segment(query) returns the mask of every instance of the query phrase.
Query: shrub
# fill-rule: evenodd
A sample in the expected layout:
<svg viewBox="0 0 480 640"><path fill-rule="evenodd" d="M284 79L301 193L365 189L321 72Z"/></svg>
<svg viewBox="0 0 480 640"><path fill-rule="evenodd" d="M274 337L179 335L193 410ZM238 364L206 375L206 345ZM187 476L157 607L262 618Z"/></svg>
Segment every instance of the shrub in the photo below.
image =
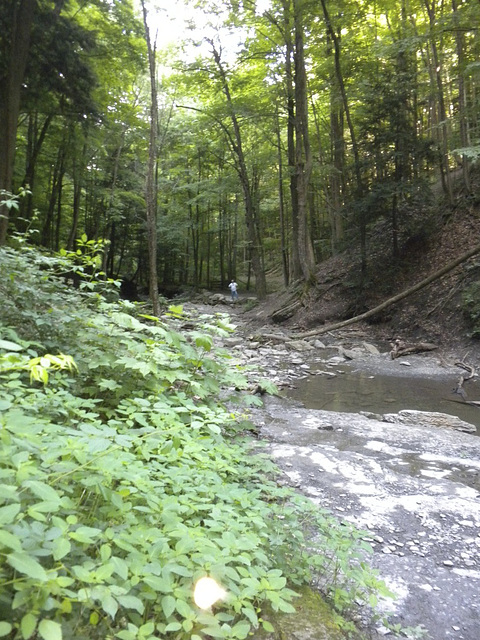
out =
<svg viewBox="0 0 480 640"><path fill-rule="evenodd" d="M32 251L0 249L0 268L5 275L0 284L0 637L41 638L45 640L113 638L124 640L163 638L199 640L203 636L240 640L260 625L271 631L271 625L261 617L262 604L268 603L275 611L293 612L294 586L329 575L325 588L343 611L361 598L367 599L384 588L362 562L367 548L359 532L338 522L286 488L278 487L273 462L256 452L259 445L235 435L239 421L218 399L220 390L246 388L244 372L232 365L228 353L215 346L216 337L232 330L225 315L201 316L187 322L181 307L172 307L160 320L144 314L133 303L106 303L99 293L72 291L50 273L55 261ZM216 578L228 596L210 610L200 610L191 598L196 580L206 575Z"/></svg>

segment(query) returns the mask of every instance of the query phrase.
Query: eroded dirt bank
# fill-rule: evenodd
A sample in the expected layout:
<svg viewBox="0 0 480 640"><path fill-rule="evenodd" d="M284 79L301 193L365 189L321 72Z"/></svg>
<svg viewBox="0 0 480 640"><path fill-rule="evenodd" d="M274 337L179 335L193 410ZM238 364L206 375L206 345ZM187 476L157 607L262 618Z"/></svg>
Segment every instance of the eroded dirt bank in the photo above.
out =
<svg viewBox="0 0 480 640"><path fill-rule="evenodd" d="M434 427L419 414L412 425L384 421L381 416L311 410L283 397L265 397L264 407L253 411L252 416L261 436L268 440L268 449L284 473L286 481L308 496L312 501L365 530L365 538L373 547L373 564L399 598L386 604L386 610L393 611L392 621L414 629L423 627L430 640L480 640L480 440L478 436L443 427ZM261 327L252 328L242 316L239 308L232 313L238 324L237 335L224 341L240 361L264 369L269 377L281 385L305 374L312 356L321 357L322 347L312 339L306 343L292 340L284 330ZM345 340L331 335L329 347L335 347L345 361L356 351L355 366L371 367L374 372L389 364L385 354L378 353L363 337L350 339L345 354ZM410 357L402 375L454 375L455 371L437 354ZM389 631L379 627L376 635L389 635ZM410 637L418 637L413 630Z"/></svg>

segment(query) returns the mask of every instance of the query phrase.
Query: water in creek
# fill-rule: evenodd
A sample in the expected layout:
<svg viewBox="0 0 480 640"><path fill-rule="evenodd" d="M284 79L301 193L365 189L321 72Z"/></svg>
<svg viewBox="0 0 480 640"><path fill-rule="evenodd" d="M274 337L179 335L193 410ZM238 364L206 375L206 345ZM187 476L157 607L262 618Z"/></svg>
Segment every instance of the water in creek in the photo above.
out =
<svg viewBox="0 0 480 640"><path fill-rule="evenodd" d="M381 414L394 413L404 409L441 412L456 416L477 427L477 435L480 435L480 408L463 403L461 397L451 392L455 385L452 380L373 375L364 371L353 371L346 368L335 368L336 376L316 375L312 366L312 374L294 382L296 387L285 391L285 395L299 401L307 408L312 409L356 413L363 411ZM471 399L479 400L480 390L476 385Z"/></svg>

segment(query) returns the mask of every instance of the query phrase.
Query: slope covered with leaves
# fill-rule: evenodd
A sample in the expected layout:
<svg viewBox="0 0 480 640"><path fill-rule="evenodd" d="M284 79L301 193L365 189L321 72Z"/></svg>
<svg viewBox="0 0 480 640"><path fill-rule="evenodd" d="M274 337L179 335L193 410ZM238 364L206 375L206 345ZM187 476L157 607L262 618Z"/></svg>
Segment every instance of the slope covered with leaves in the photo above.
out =
<svg viewBox="0 0 480 640"><path fill-rule="evenodd" d="M400 257L393 261L390 242L391 232L387 223L375 225L370 231L368 273L362 285L360 274L360 258L357 252L349 250L320 264L317 273L317 285L303 299L301 309L288 321L289 325L302 329L310 329L353 317L373 308L430 276L478 244L480 236L480 199L465 193L458 184L454 205L446 204L442 198L436 198L421 212L412 214L410 229L400 237ZM391 306L369 320L368 330L386 341L396 336L409 340L433 342L444 348L459 347L480 351L477 339L480 335L480 256L476 255L427 287ZM479 174L476 174L473 192L478 192Z"/></svg>
<svg viewBox="0 0 480 640"><path fill-rule="evenodd" d="M216 337L232 331L225 316L186 318L180 307L169 309L160 320L141 313L143 308L127 303L109 302L93 291L70 290L53 272L57 260L23 248L20 252L5 248L0 250L0 560L0 637L48 640L118 638L125 640L164 638L198 640L202 637L241 639L260 626L271 632L271 624L262 618L263 606L285 613L293 611L294 586L309 582L318 571L329 578L327 591L342 612L358 601L374 602L380 583L361 562L366 549L359 532L338 522L276 483L273 463L253 451L251 441L243 439L244 417L230 413L218 397L238 394L246 385L245 375L226 352L214 346ZM211 575L226 591L226 598L207 610L198 609L191 595L198 578ZM306 536L306 530L316 533L313 541Z"/></svg>

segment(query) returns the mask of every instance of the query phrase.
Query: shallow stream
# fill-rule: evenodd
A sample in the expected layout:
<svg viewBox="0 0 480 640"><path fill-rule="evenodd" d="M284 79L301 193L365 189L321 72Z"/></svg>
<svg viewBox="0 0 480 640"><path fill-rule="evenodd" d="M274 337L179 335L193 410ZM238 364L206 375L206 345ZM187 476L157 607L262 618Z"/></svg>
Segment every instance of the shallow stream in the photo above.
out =
<svg viewBox="0 0 480 640"><path fill-rule="evenodd" d="M459 395L452 393L456 383L453 379L421 378L375 374L368 372L355 370L353 366L337 366L334 371L317 374L314 364L305 378L295 381L295 387L285 391L285 395L302 403L306 408L351 413L357 413L363 411L381 414L398 412L403 409L440 412L456 416L477 427L477 435L480 435L480 408L466 404ZM480 383L472 381L465 384L465 389L470 400L480 400ZM320 371L325 371L325 367L319 366Z"/></svg>

